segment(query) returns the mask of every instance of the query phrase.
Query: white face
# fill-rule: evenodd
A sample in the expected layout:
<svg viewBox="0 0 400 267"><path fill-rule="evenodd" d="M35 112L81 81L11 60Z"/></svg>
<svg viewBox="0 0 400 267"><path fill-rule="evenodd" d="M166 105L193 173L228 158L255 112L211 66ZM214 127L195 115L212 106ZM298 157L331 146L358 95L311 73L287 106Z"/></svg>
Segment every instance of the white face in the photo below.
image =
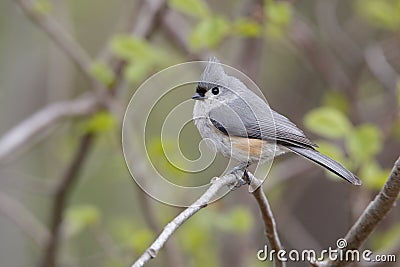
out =
<svg viewBox="0 0 400 267"><path fill-rule="evenodd" d="M218 64L210 64L206 69L203 74L201 78L202 82L199 82L196 88L196 94L193 99L197 100L195 105L205 111L208 111L212 109L225 104L229 101L231 101L237 98L242 98L243 96L248 90L245 85L236 78L228 75L224 72L223 68Z"/></svg>
<svg viewBox="0 0 400 267"><path fill-rule="evenodd" d="M230 100L231 100L237 97L237 94L236 94L230 89L224 86L214 84L210 84L202 83L197 86L196 91L197 99L195 96L194 99L198 101L210 106L209 109L214 108L223 104Z"/></svg>

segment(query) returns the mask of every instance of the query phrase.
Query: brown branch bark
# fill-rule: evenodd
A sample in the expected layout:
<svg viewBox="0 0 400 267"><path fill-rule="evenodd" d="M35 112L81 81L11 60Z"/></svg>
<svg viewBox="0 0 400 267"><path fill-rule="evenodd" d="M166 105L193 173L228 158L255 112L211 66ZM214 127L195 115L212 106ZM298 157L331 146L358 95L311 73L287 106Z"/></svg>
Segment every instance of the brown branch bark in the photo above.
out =
<svg viewBox="0 0 400 267"><path fill-rule="evenodd" d="M154 207L150 201L150 197L143 191L138 187L137 193L140 207L143 214L146 222L151 230L156 234L160 232L161 228L156 217L156 212L154 209ZM162 255L165 257L165 261L166 266L173 267L179 267L184 266L183 262L178 249L175 243L171 242L165 244L165 254Z"/></svg>
<svg viewBox="0 0 400 267"><path fill-rule="evenodd" d="M60 180L55 193L53 206L51 212L50 232L51 234L45 248L42 258L42 267L52 267L57 266L57 254L60 243L60 229L63 219L63 214L66 207L67 201L74 184L77 180L79 172L91 146L94 138L94 134L88 133L81 138L80 142L80 146L68 168ZM139 33L146 37L151 33L155 25L155 17L164 5L160 2L161 4L155 6L155 1L149 2L151 14L147 14L146 20L148 23L137 31L133 30L133 33ZM125 64L122 60L112 69L118 78L118 82L114 83L107 91L107 95L103 94L98 96L113 98L116 90L122 81L122 75ZM39 19L38 23L45 31L49 24L41 23ZM28 2L24 0L17 0L23 4ZM27 15L32 15L31 13L27 13Z"/></svg>
<svg viewBox="0 0 400 267"><path fill-rule="evenodd" d="M81 168L88 153L94 137L92 133L84 135L80 142L79 148L71 163L67 168L64 174L61 178L55 190L53 205L51 211L50 231L51 235L47 241L44 250L41 267L52 267L56 266L56 261L57 253L60 242L61 235L60 231L64 213L69 196L78 178L78 175Z"/></svg>
<svg viewBox="0 0 400 267"><path fill-rule="evenodd" d="M344 253L349 250L355 250L360 248L361 246L393 207L399 195L400 189L400 156L395 163L389 178L380 192L375 198L367 207L346 235L345 238L347 245L343 250ZM352 262L337 260L328 262L314 263L320 266L333 267L346 266Z"/></svg>
<svg viewBox="0 0 400 267"><path fill-rule="evenodd" d="M301 51L314 70L319 73L326 83L335 88L348 88L350 84L350 80L346 73L343 70L340 64L324 47L319 44L313 29L305 20L298 16L295 16L289 32L289 37L291 41L299 51Z"/></svg>
<svg viewBox="0 0 400 267"><path fill-rule="evenodd" d="M29 19L40 27L49 37L52 40L64 51L86 77L94 88L91 89L95 89L96 79L94 79L90 70L90 65L92 61L89 55L84 50L64 29L59 23L55 20L51 16L39 13L35 10L31 1L27 0L16 0L16 2L25 14Z"/></svg>
<svg viewBox="0 0 400 267"><path fill-rule="evenodd" d="M162 15L162 26L167 33L167 37L180 49L184 52L186 57L191 60L197 60L199 61L208 59L208 54L203 52L199 53L195 53L190 49L188 41L189 29L185 20L180 14L173 10L167 9ZM179 27L176 26L179 25Z"/></svg>
<svg viewBox="0 0 400 267"><path fill-rule="evenodd" d="M276 225L276 222L272 212L271 208L263 190L261 181L257 179L254 175L248 172L249 178L255 189L252 193L259 207L264 225L265 229L265 235L270 245L272 250L278 251L283 250L283 247L280 240ZM274 255L275 262L275 266L280 267L285 267L286 263L282 261L277 257L277 252Z"/></svg>
<svg viewBox="0 0 400 267"><path fill-rule="evenodd" d="M47 106L38 111L23 121L3 135L0 139L0 162L8 158L14 152L29 141L31 141L34 136L44 132L62 120L67 118L79 116L88 115L96 110L99 104L95 97L90 95L88 96L84 96L73 100L54 103Z"/></svg>
<svg viewBox="0 0 400 267"><path fill-rule="evenodd" d="M5 193L0 191L0 211L7 215L19 228L37 244L39 248L43 248L45 243L48 239L50 235L48 231L37 219L37 218L18 201Z"/></svg>

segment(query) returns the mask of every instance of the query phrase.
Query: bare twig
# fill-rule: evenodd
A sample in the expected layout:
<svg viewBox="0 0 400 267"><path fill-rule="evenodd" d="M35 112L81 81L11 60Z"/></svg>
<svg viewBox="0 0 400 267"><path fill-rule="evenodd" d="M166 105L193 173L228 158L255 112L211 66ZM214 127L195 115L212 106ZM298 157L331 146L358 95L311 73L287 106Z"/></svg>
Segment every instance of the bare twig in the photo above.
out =
<svg viewBox="0 0 400 267"><path fill-rule="evenodd" d="M160 227L156 217L156 213L153 206L150 202L150 198L141 188L137 187L137 193L140 207L142 212L144 216L144 219L149 226L152 231L156 234L160 232ZM173 240L170 242L165 244L164 252L165 250L165 265L172 267L179 267L184 265L176 247L175 243L172 242Z"/></svg>
<svg viewBox="0 0 400 267"><path fill-rule="evenodd" d="M276 224L271 208L263 190L261 183L263 183L254 176L254 175L249 172L248 173L251 182L256 188L252 193L260 209L261 214L263 222L264 222L266 239L267 239L270 245L272 250L279 251L284 249L280 241L277 229ZM285 262L279 260L276 252L274 255L275 262L275 266L280 267L284 267L286 266Z"/></svg>
<svg viewBox="0 0 400 267"><path fill-rule="evenodd" d="M70 117L87 115L95 111L102 99L96 99L97 96L85 96L75 100L67 101L51 104L32 115L6 133L0 140L0 163L11 153L27 142L31 140L33 136L46 130L63 119ZM16 0L25 13L30 18L48 33L51 38L60 45L74 61L76 57L79 62L75 62L84 73L87 68L86 64L90 64L90 60L79 46L52 18L38 14L34 11L30 2L26 0ZM142 6L143 14L146 9L149 12L140 24L132 30L132 34L137 34L142 37L147 38L154 28L157 20L155 18L165 6L165 2L161 0L154 0L145 2L149 7ZM109 92L113 92L119 85L125 65L124 61L120 60L115 66L114 71L119 82L113 84L113 88L109 88Z"/></svg>
<svg viewBox="0 0 400 267"><path fill-rule="evenodd" d="M83 97L69 101L65 101L52 104L38 111L10 130L0 139L0 162L6 158L11 153L32 139L32 137L44 131L64 118L87 115L93 112L98 104L95 98L91 96L85 96Z"/></svg>
<svg viewBox="0 0 400 267"><path fill-rule="evenodd" d="M325 40L324 44L327 45L335 51L337 56L342 58L341 59L350 66L354 66L358 64L363 60L362 51L361 47L353 40L353 36L347 32L347 28L342 26L338 19L338 10L339 0L332 0L330 1L320 1L316 2L315 9L315 13L319 28L319 33L324 40Z"/></svg>
<svg viewBox="0 0 400 267"><path fill-rule="evenodd" d="M132 35L137 36L144 38L148 38L151 33L155 27L155 25L159 23L158 15L165 10L166 5L166 1L162 0L146 0L143 4L138 17L135 23L135 26L132 31Z"/></svg>
<svg viewBox="0 0 400 267"><path fill-rule="evenodd" d="M324 79L326 83L335 88L348 88L350 84L350 80L346 73L343 71L342 67L337 60L318 43L314 30L304 19L297 15L294 18L289 34L291 42L295 45L297 49L301 51L314 69L315 71L319 72Z"/></svg>
<svg viewBox="0 0 400 267"><path fill-rule="evenodd" d="M167 33L167 37L169 37L173 43L183 51L184 51L187 57L192 60L206 60L209 56L205 53L195 53L191 50L189 45L187 36L189 35L189 28L184 18L178 13L171 9L167 9L163 14L162 19L162 25ZM178 27L175 25L181 25Z"/></svg>
<svg viewBox="0 0 400 267"><path fill-rule="evenodd" d="M236 172L234 173L225 175L219 178L213 180L211 185L203 195L190 206L182 212L169 223L166 225L161 233L156 239L149 247L131 267L137 267L142 266L151 259L156 257L158 252L164 245L171 236L180 226L201 209L207 206L209 202L217 193L222 187L235 183L239 177L240 172Z"/></svg>
<svg viewBox="0 0 400 267"><path fill-rule="evenodd" d="M48 231L37 219L37 218L18 201L16 199L12 198L5 193L0 191L0 212L3 212L8 217L28 236L41 248L44 246L50 235Z"/></svg>
<svg viewBox="0 0 400 267"><path fill-rule="evenodd" d="M87 134L81 138L80 146L65 174L60 181L54 196L54 205L50 214L51 218L50 228L52 235L48 241L46 248L42 257L42 266L47 267L52 267L56 266L56 255L58 250L60 238L60 228L62 221L63 213L66 207L66 201L74 183L77 179L77 175L92 143L94 136L93 134ZM111 99L122 81L122 75L125 65L124 61L120 61L113 70L118 79L118 81L108 88L109 96ZM156 23L154 21L156 16L163 5L159 5L157 11L146 17L149 22L146 27L140 30L140 34L143 34L143 37L148 37L148 35L153 29Z"/></svg>
<svg viewBox="0 0 400 267"><path fill-rule="evenodd" d="M63 118L71 116L86 115L90 114L98 104L95 98L86 99L82 98L69 102L64 102L48 106L23 122L7 133L0 141L0 159L4 157L27 141L34 135L49 127ZM56 255L58 250L60 239L60 229L67 200L74 183L76 182L78 173L86 156L92 142L93 134L87 134L80 140L80 146L76 154L66 172L61 178L55 192L53 207L50 213L51 218L50 227L50 235L47 237L41 266L56 266ZM50 16L37 12L32 2L28 0L15 0L26 15L35 23L46 32L51 39L68 55L81 71L89 80L93 89L102 89L92 76L90 69L91 59L75 40ZM149 0L145 16L138 26L134 28L133 33L146 38L153 30L156 23L155 17L165 4L162 0ZM125 66L124 62L120 61L114 68L114 73L120 78L122 71ZM111 96L120 83L114 83L109 91Z"/></svg>
<svg viewBox="0 0 400 267"><path fill-rule="evenodd" d="M120 259L124 257L123 256L117 245L112 238L102 226L103 225L97 224L93 224L89 229L99 245L107 256L110 258Z"/></svg>
<svg viewBox="0 0 400 267"><path fill-rule="evenodd" d="M124 21L127 25L122 26L122 29L115 32L120 32L128 34L145 39L149 38L156 29L160 21L159 18L161 14L166 8L166 0L140 0L142 1L137 1L131 11L132 14L126 19L125 17ZM103 61L110 62L114 60L114 55L109 48L109 46L105 46L100 52L97 57ZM118 60L119 62L115 65L121 64L124 60ZM137 13L133 11L138 10Z"/></svg>
<svg viewBox="0 0 400 267"><path fill-rule="evenodd" d="M64 212L69 195L74 185L77 180L79 171L89 151L90 146L94 137L92 133L88 133L81 139L78 150L72 161L56 187L55 196L52 209L50 214L51 214L50 230L51 234L46 244L41 266L46 267L52 267L56 266L56 256L58 249L60 237L60 230Z"/></svg>
<svg viewBox="0 0 400 267"><path fill-rule="evenodd" d="M96 80L93 77L90 70L90 65L92 61L88 54L84 51L80 45L66 32L62 26L50 16L42 13L37 12L34 7L32 2L28 0L16 0L17 3L23 11L27 17L28 17L43 30L44 30L51 39L63 50L92 84L93 86Z"/></svg>
<svg viewBox="0 0 400 267"><path fill-rule="evenodd" d="M389 63L381 46L377 44L372 44L367 47L364 54L367 65L371 71L374 76L381 82L381 84L385 86L389 92L394 92L396 88L396 85L399 75L393 67Z"/></svg>
<svg viewBox="0 0 400 267"><path fill-rule="evenodd" d="M400 156L396 162L388 179L381 191L369 205L349 231L345 237L348 245L343 250L344 253L349 250L354 250L358 249L375 229L379 223L383 220L386 215L393 207L399 195L400 189ZM331 261L318 263L319 266L333 267L344 266L352 262L335 260L337 261Z"/></svg>
<svg viewBox="0 0 400 267"><path fill-rule="evenodd" d="M236 62L239 62L241 67L250 78L255 81L258 81L260 68L263 56L263 50L264 38L257 36L259 37L245 38L243 39L241 45L241 51L236 59ZM263 25L264 21L264 16L260 15L263 5L263 1L257 0L250 1L245 9L246 16L254 20Z"/></svg>
<svg viewBox="0 0 400 267"><path fill-rule="evenodd" d="M161 14L165 11L166 7L166 1L162 0L146 0L142 2L139 12L139 16L133 24L135 26L130 29L130 35L137 37L147 39L151 36L159 24ZM120 58L119 57L116 61L114 69L115 77L115 83L111 92L113 94L117 94L124 85L123 72L128 62ZM114 59L112 53L105 53L104 58L111 62Z"/></svg>

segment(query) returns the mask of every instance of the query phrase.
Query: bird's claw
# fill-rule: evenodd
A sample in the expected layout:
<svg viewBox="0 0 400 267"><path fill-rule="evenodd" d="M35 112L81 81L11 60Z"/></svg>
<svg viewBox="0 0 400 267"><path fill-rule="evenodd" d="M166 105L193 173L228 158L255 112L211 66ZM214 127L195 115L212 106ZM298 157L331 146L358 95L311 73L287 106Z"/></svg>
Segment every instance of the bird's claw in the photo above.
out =
<svg viewBox="0 0 400 267"><path fill-rule="evenodd" d="M237 180L237 182L229 187L230 190L233 191L237 189L242 186L248 184L249 186L251 182L250 177L246 169L243 172L243 173L242 177Z"/></svg>

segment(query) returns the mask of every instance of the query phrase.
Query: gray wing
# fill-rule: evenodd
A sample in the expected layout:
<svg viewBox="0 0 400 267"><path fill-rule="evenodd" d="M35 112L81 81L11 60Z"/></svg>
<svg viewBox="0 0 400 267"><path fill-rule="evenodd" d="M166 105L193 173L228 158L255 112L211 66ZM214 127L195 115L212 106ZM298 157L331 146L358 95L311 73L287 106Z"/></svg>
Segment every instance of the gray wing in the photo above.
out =
<svg viewBox="0 0 400 267"><path fill-rule="evenodd" d="M209 115L211 121L215 127L225 134L232 136L246 137L265 140L275 140L279 143L310 148L317 146L309 140L299 128L285 117L274 111L270 110L269 106L264 101L257 97L247 101L241 98L235 99L225 104L211 110Z"/></svg>
<svg viewBox="0 0 400 267"><path fill-rule="evenodd" d="M268 105L260 99L252 99L252 106L247 105L245 101L238 99L210 111L210 119L214 126L227 135L254 138L265 140L276 140L277 143L283 145L291 151L304 157L324 167L355 185L361 185L359 178L349 171L339 163L320 153L314 149L316 145L309 140L297 126L282 115L269 109ZM274 126L273 119L275 123L275 131ZM258 100L263 102L262 104Z"/></svg>

